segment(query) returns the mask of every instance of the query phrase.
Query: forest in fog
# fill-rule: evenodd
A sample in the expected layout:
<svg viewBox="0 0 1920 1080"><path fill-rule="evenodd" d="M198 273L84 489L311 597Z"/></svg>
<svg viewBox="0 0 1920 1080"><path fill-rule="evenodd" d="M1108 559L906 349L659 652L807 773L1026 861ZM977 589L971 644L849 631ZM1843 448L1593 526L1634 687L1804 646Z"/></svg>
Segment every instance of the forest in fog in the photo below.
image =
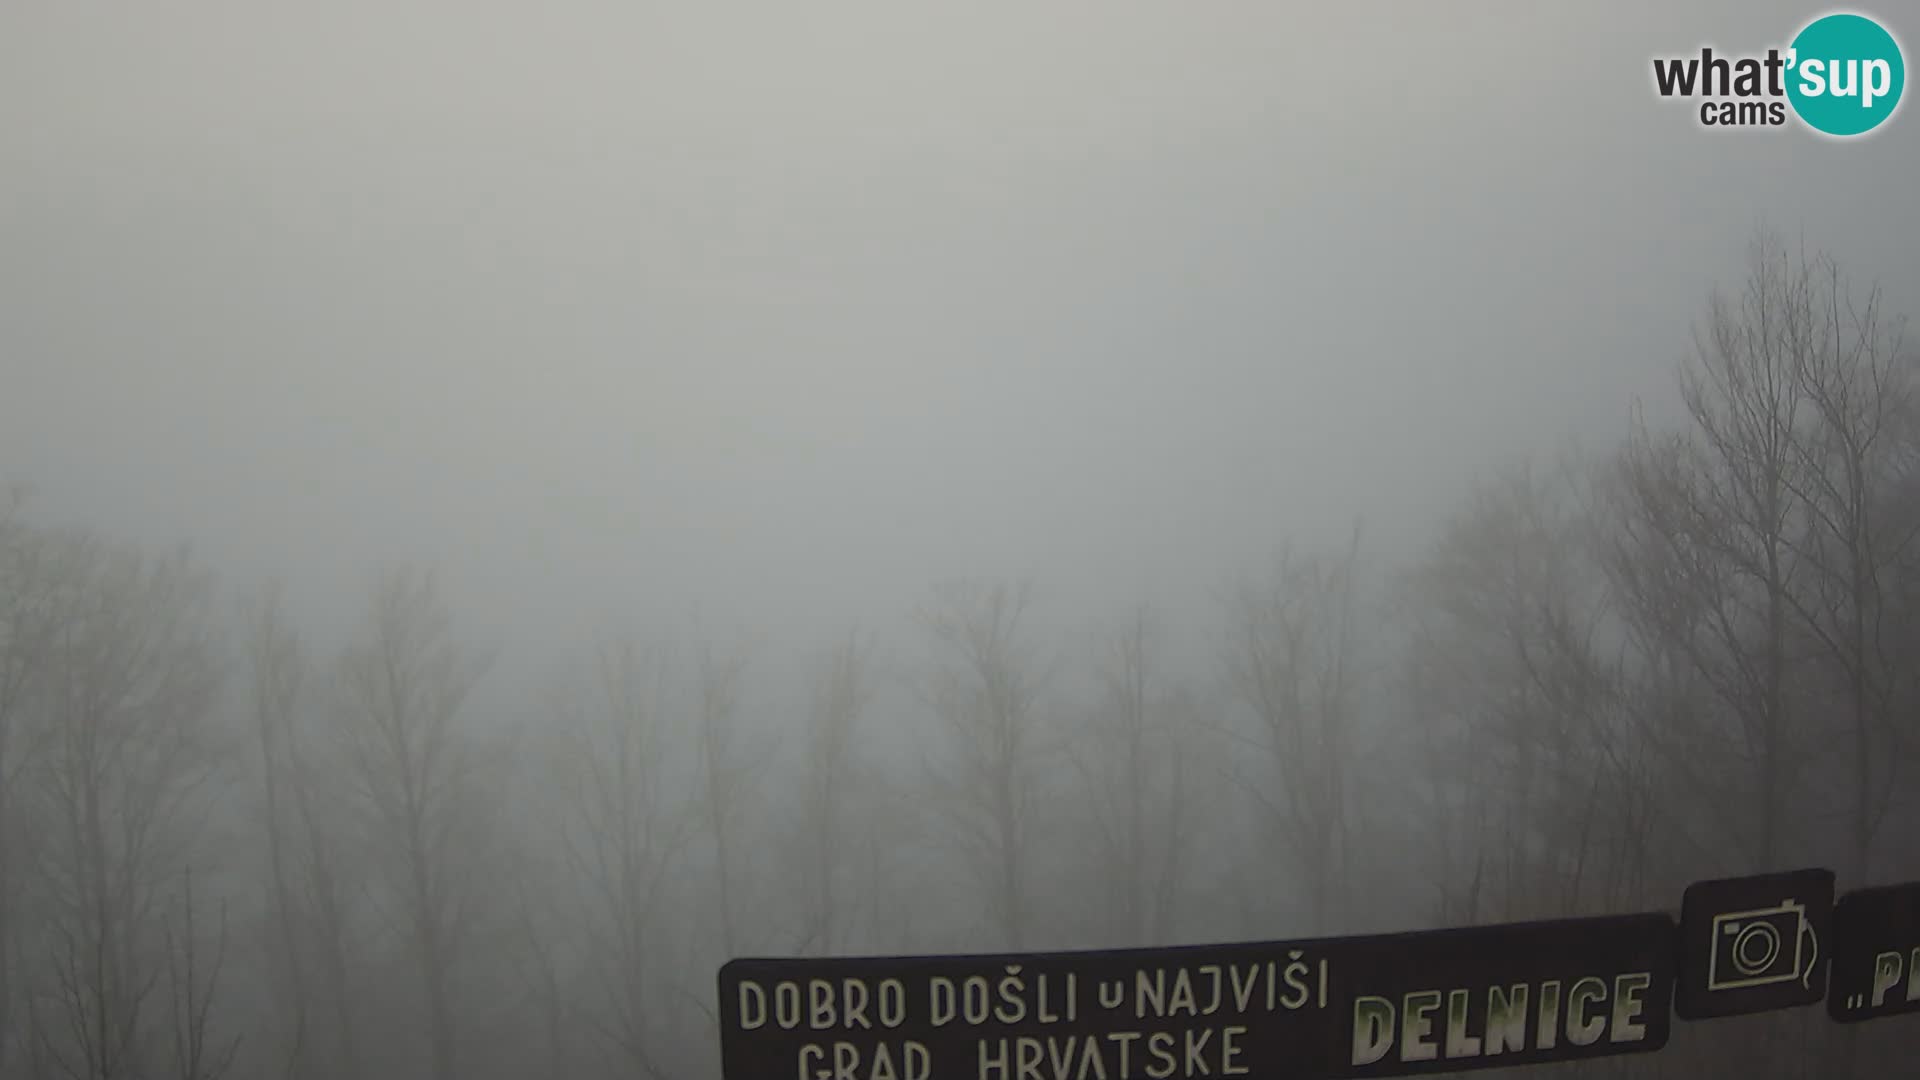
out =
<svg viewBox="0 0 1920 1080"><path fill-rule="evenodd" d="M1795 242L1760 234L1746 268L1702 308L1662 419L1638 421L1601 453L1543 452L1485 474L1409 558L1388 558L1362 521L1319 546L1272 536L1273 557L1224 577L1197 627L1118 594L1105 625L1069 634L1046 620L1046 581L932 581L885 625L821 626L804 655L775 657L758 638L640 611L624 630L583 625L571 660L504 705L480 692L516 661L462 614L461 582L422 564L370 567L354 628L315 630L272 582L235 580L190 554L45 521L29 486L0 515L0 1079L13 1080L712 1078L718 1074L714 974L727 957L1097 948L1282 938L1673 909L1691 880L1806 865L1833 867L1842 890L1920 876L1920 371L1901 338L1901 306ZM1914 1016L1846 1030L1817 1008L1677 1027L1666 1053L1544 1068L1541 1076L1904 1076L1920 1038Z"/></svg>

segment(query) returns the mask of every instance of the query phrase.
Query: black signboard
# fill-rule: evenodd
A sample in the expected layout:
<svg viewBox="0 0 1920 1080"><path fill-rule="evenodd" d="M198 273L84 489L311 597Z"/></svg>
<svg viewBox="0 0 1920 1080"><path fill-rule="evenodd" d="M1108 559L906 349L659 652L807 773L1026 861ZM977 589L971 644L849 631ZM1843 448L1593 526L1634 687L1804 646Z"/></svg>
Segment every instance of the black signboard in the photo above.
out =
<svg viewBox="0 0 1920 1080"><path fill-rule="evenodd" d="M1347 938L1119 951L934 957L732 961L719 972L723 1075L729 1080L1056 1080L1244 1076L1273 1080L1411 1075L1656 1051L1668 1042L1676 926L1667 914L1648 914Z"/></svg>
<svg viewBox="0 0 1920 1080"><path fill-rule="evenodd" d="M1842 897L1835 908L1835 929L1828 1008L1832 1019L1846 1023L1920 1011L1920 882L1856 890Z"/></svg>
<svg viewBox="0 0 1920 1080"><path fill-rule="evenodd" d="M1683 897L1676 1009L1681 1019L1694 1020L1745 1014L1814 1004L1825 996L1825 950L1831 937L1834 879L1832 870L1816 869L1702 882L1689 886Z"/></svg>

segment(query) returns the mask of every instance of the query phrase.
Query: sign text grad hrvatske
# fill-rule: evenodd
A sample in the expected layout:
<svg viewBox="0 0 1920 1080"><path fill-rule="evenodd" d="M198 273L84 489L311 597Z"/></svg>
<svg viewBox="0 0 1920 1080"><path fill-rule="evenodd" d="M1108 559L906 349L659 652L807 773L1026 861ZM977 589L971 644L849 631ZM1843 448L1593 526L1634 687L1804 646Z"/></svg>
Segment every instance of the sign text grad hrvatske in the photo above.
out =
<svg viewBox="0 0 1920 1080"><path fill-rule="evenodd" d="M1653 914L1346 938L1120 951L933 957L733 961L720 971L723 1069L726 1080L1112 1080L1200 1077L1316 1078L1408 1075L1654 1051L1665 1045L1670 1025L1674 927L1668 915Z"/></svg>

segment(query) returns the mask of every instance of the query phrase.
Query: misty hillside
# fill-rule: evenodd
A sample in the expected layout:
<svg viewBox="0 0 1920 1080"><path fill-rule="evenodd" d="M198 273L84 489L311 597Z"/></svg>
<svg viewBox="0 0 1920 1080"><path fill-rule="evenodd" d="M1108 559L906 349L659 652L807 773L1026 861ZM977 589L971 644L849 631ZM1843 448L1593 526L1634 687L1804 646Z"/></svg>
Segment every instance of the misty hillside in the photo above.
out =
<svg viewBox="0 0 1920 1080"><path fill-rule="evenodd" d="M716 972L731 958L1101 949L1283 939L1673 910L1694 880L1830 866L1843 889L1920 879L1920 365L1914 119L1856 145L1779 134L1705 135L1650 97L1646 57L1805 18L1793 5L1374 4L1375 9L973 4L917 12L860 0L782 8L186 4L102 10L28 0L0 11L0 1080L715 1080L720 1074ZM1664 1053L1509 1071L1514 1076L1863 1078L1911 1075L1920 1018L1841 1027L1814 1008L1677 1026Z"/></svg>

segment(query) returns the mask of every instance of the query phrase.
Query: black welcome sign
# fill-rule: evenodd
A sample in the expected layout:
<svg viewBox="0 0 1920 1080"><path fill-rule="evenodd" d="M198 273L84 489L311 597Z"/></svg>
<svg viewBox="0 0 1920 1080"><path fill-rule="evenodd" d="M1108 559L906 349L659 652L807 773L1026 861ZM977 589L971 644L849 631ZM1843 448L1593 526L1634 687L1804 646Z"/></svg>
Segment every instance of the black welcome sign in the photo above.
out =
<svg viewBox="0 0 1920 1080"><path fill-rule="evenodd" d="M1920 882L1858 890L1835 900L1833 872L1814 869L1700 882L1685 890L1679 923L1663 912L1393 934L1151 949L978 955L734 960L719 976L723 1075L728 1080L1114 1080L1244 1076L1272 1080L1315 1080L1416 1075L1652 1052L1667 1045L1672 1019L1698 1020L1826 1003L1831 1018L1847 1023L1920 1012Z"/></svg>
<svg viewBox="0 0 1920 1080"><path fill-rule="evenodd" d="M723 1072L729 1080L783 1076L823 1080L1026 1080L1031 1078L1229 1076L1320 1078L1394 1076L1650 1052L1666 1045L1670 1027L1674 923L1662 913L1384 935L1159 949L968 956L733 961L721 971Z"/></svg>

